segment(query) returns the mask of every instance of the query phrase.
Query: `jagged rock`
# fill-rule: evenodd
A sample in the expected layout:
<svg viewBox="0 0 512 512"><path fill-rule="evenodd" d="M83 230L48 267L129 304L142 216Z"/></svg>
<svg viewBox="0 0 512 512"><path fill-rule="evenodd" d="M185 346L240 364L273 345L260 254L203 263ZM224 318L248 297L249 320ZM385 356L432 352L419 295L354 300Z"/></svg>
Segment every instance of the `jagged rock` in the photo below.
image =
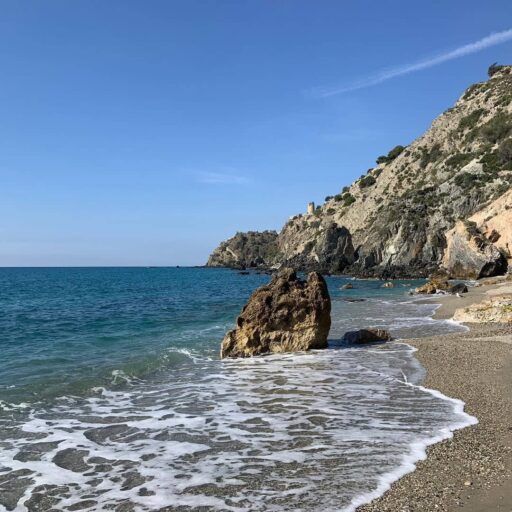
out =
<svg viewBox="0 0 512 512"><path fill-rule="evenodd" d="M507 259L508 265L512 265L512 188L497 199L480 211L469 218L470 221L475 222L479 230L504 256Z"/></svg>
<svg viewBox="0 0 512 512"><path fill-rule="evenodd" d="M342 289L353 289L354 287L352 283L347 283L343 285L339 288Z"/></svg>
<svg viewBox="0 0 512 512"><path fill-rule="evenodd" d="M497 296L477 304L462 308L456 310L453 318L454 320L466 323L512 323L512 296Z"/></svg>
<svg viewBox="0 0 512 512"><path fill-rule="evenodd" d="M279 257L283 264L308 271L312 270L324 273L339 273L354 261L354 249L350 232L343 226L329 220L323 222L313 215L292 219L285 225L278 238Z"/></svg>
<svg viewBox="0 0 512 512"><path fill-rule="evenodd" d="M349 343L360 344L374 342L384 341L388 341L392 339L390 334L387 330L370 328L371 329L363 329L356 331L351 331L347 332L343 335L343 339Z"/></svg>
<svg viewBox="0 0 512 512"><path fill-rule="evenodd" d="M380 287L385 288L394 288L394 283L392 282L386 282Z"/></svg>
<svg viewBox="0 0 512 512"><path fill-rule="evenodd" d="M415 293L420 294L434 294L440 291L445 291L449 289L450 286L447 280L432 279L432 280L425 284L415 289Z"/></svg>
<svg viewBox="0 0 512 512"><path fill-rule="evenodd" d="M466 285L463 283L458 283L450 288L449 291L451 294L464 293L468 293L468 289Z"/></svg>
<svg viewBox="0 0 512 512"><path fill-rule="evenodd" d="M290 352L326 348L331 321L330 317L331 305L327 286L322 276L315 272L310 273L306 282L297 278L294 270L287 268L275 275L269 284L256 290L244 307L236 322L236 328L226 334L221 347L221 357L248 357L271 352Z"/></svg>
<svg viewBox="0 0 512 512"><path fill-rule="evenodd" d="M442 262L443 267L455 278L470 279L478 279L484 277L489 277L502 274L506 271L507 263L505 259L498 249L480 232L475 223L467 221L459 221L452 230L447 233L447 247Z"/></svg>
<svg viewBox="0 0 512 512"><path fill-rule="evenodd" d="M238 233L233 237L219 245L210 256L207 263L207 267L227 267L239 269L244 269L248 267L269 267L274 264L274 261L277 250L277 234L275 231Z"/></svg>

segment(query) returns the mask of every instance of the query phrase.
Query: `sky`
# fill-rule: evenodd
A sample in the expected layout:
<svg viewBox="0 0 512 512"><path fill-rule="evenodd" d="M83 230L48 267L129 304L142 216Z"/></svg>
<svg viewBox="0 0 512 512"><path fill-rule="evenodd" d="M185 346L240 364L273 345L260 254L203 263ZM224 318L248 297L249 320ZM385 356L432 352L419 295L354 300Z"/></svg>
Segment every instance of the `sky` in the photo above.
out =
<svg viewBox="0 0 512 512"><path fill-rule="evenodd" d="M280 229L289 216L305 211L308 201L323 202L325 196L335 194L374 165L375 158L398 144L409 144L472 83L485 80L490 63L512 63L512 1L446 0L415 1L191 0L97 0L3 0L0 13L0 266L202 265L218 243L238 231Z"/></svg>

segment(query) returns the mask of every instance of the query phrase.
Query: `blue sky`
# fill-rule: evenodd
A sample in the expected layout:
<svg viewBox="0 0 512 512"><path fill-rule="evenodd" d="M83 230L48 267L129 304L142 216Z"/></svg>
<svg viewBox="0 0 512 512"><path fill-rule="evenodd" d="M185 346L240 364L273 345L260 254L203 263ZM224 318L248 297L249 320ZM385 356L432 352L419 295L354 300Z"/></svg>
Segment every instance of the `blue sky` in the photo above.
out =
<svg viewBox="0 0 512 512"><path fill-rule="evenodd" d="M201 265L218 242L239 230L279 229L288 217L305 209L307 201L321 202L367 170L378 155L414 139L473 82L484 80L489 63L512 63L512 18L511 0L389 1L195 1L65 0L33 1L5 0L0 13L0 265ZM501 40L483 38L502 32Z"/></svg>

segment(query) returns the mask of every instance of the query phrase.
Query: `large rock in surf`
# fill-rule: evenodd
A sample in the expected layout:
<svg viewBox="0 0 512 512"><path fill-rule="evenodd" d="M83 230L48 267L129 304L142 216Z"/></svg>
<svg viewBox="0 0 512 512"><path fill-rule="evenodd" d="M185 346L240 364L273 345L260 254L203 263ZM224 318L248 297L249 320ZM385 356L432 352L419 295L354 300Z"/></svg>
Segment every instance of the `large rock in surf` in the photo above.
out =
<svg viewBox="0 0 512 512"><path fill-rule="evenodd" d="M331 305L327 286L322 276L316 272L309 273L307 282L299 279L293 269L287 268L275 275L269 284L256 290L244 307L236 322L236 328L226 334L221 347L221 357L248 357L266 353L303 351L311 349L326 348L331 321L330 315Z"/></svg>
<svg viewBox="0 0 512 512"><path fill-rule="evenodd" d="M387 330L370 328L368 329L363 329L356 331L350 331L345 333L343 337L344 340L350 343L360 344L383 341L389 341L392 339L390 334Z"/></svg>
<svg viewBox="0 0 512 512"><path fill-rule="evenodd" d="M455 227L446 234L447 246L442 262L443 267L449 272L452 277L466 279L475 279L494 276L502 274L506 271L507 265L507 261L494 244L489 241L477 227L474 222L466 221L458 221Z"/></svg>
<svg viewBox="0 0 512 512"><path fill-rule="evenodd" d="M450 287L450 286L447 280L442 278L434 278L425 284L415 289L415 293L420 294L435 294L441 291L447 291Z"/></svg>

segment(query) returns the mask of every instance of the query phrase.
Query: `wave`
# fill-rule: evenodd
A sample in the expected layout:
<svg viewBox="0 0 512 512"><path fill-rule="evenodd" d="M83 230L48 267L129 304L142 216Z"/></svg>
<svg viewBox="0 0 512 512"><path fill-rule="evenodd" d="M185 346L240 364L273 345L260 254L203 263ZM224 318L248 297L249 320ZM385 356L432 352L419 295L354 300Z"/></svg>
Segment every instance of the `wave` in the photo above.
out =
<svg viewBox="0 0 512 512"><path fill-rule="evenodd" d="M413 469L428 445L446 438L454 430L474 421L462 411L463 404L415 383L421 378L411 347L401 343L392 343L379 349L343 348L241 360L201 360L200 364L185 365L157 382L128 382L123 390L100 388L90 398L70 397L50 405L18 411L0 456L0 466L10 467L13 481L25 486L24 498L51 491L55 508L64 508L85 500L95 501L94 510L131 503L137 510L155 510L168 504L237 511L352 511L360 503L384 491L391 481ZM29 484L16 475L20 470L33 481Z"/></svg>

